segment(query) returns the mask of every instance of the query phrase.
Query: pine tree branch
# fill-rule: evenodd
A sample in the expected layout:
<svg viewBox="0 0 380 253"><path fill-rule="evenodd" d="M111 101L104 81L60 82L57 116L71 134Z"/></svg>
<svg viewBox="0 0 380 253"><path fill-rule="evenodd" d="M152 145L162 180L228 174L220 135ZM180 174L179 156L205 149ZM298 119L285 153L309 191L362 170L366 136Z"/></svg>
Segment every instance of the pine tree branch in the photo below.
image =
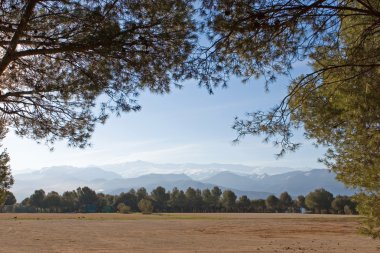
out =
<svg viewBox="0 0 380 253"><path fill-rule="evenodd" d="M26 5L19 24L15 32L14 33L4 56L0 63L0 75L3 75L2 74L10 62L12 61L14 52L15 52L20 38L27 25L30 18L36 5L39 1L40 0L29 0Z"/></svg>

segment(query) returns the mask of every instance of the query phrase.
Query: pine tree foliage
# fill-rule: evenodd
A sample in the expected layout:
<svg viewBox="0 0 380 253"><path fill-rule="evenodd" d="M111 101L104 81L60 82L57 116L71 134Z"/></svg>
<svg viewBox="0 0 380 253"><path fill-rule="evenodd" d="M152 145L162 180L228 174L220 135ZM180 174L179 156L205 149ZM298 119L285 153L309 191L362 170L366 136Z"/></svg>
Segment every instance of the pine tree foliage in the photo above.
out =
<svg viewBox="0 0 380 253"><path fill-rule="evenodd" d="M248 114L248 119L236 119L234 127L238 134L237 141L247 135L264 135L265 141L271 141L281 148L279 157L289 151L294 151L301 145L292 140L294 129L303 129L307 138L314 140L316 145L324 145L329 149L321 160L333 171L337 174L337 178L349 186L360 189L364 194L360 195L363 213L370 216L368 231L372 230L378 236L380 217L376 209L380 204L380 74L380 2L376 0L337 1L333 0L247 1L204 1L206 22L205 26L210 38L215 44L207 51L215 69L210 72L219 73L220 77L233 74L246 78L257 77L265 77L268 85L280 75L288 75L294 64L302 62L311 64L311 72L292 78L288 86L288 93L281 102L268 111L256 111Z"/></svg>
<svg viewBox="0 0 380 253"><path fill-rule="evenodd" d="M77 0L73 1L9 0L0 2L0 74L1 92L0 96L2 120L7 126L15 128L17 134L52 143L58 139L67 139L70 145L82 147L86 146L97 122L104 123L110 111L116 113L140 110L135 97L144 89L159 93L169 92L171 81L181 79L183 62L187 59L192 49L195 37L191 1L151 1Z"/></svg>
<svg viewBox="0 0 380 253"><path fill-rule="evenodd" d="M10 162L10 158L6 150L3 150L0 154L0 204L4 203L7 199L7 197L9 193L8 191L13 184L14 182L13 176L12 176L10 167L9 162ZM0 141L4 139L7 132L7 130L4 125L0 125ZM0 146L1 148L1 143Z"/></svg>

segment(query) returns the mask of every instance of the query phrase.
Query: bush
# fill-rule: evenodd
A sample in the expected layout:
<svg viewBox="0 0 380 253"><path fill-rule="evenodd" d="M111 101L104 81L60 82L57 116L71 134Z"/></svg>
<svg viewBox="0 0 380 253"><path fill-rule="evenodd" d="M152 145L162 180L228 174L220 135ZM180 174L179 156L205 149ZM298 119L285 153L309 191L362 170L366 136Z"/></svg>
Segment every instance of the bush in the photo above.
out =
<svg viewBox="0 0 380 253"><path fill-rule="evenodd" d="M143 214L151 214L153 211L153 206L151 201L147 199L141 199L138 204L138 207Z"/></svg>
<svg viewBox="0 0 380 253"><path fill-rule="evenodd" d="M344 213L348 215L352 215L353 213L353 212L350 207L351 206L345 205L344 208Z"/></svg>
<svg viewBox="0 0 380 253"><path fill-rule="evenodd" d="M119 212L120 213L125 213L123 214L130 213L131 209L129 206L123 203L119 203L121 204L118 204L117 209Z"/></svg>

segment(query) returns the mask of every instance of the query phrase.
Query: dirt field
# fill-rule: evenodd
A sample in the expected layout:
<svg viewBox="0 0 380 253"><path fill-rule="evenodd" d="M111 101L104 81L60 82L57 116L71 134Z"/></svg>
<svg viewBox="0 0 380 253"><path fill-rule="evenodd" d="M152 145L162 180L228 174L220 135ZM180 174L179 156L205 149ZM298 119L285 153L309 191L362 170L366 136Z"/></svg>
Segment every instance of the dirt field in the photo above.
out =
<svg viewBox="0 0 380 253"><path fill-rule="evenodd" d="M262 214L164 214L158 215L122 214L0 214L0 252L170 252L280 252L307 252L346 253L352 252L363 253L380 253L380 241L357 235L358 217L328 215Z"/></svg>

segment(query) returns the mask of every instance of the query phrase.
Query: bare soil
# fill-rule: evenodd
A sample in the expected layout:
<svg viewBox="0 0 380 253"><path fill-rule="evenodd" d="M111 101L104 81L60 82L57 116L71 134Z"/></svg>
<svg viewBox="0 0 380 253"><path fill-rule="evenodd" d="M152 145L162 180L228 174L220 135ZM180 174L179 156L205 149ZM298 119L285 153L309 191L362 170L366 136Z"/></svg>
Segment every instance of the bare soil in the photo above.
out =
<svg viewBox="0 0 380 253"><path fill-rule="evenodd" d="M350 216L324 215L282 214L155 214L151 215L131 214L0 214L0 252L161 252L259 252L263 253L302 252L347 253L351 252L364 253L380 253L380 240L373 240L357 233L358 223L358 217Z"/></svg>

